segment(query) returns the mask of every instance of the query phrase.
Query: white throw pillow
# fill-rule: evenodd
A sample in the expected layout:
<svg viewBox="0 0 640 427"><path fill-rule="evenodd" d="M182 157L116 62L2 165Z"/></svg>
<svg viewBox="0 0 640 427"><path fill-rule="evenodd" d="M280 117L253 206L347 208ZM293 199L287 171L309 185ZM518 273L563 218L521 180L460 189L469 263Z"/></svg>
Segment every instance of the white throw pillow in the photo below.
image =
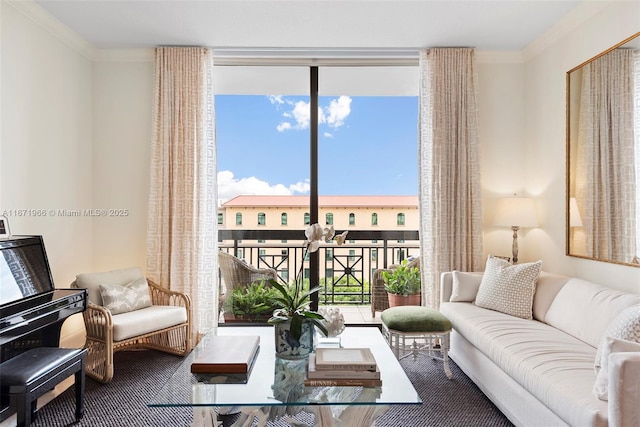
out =
<svg viewBox="0 0 640 427"><path fill-rule="evenodd" d="M483 276L479 274L468 273L456 271L452 271L452 293L450 298L450 302L473 302L475 299Z"/></svg>
<svg viewBox="0 0 640 427"><path fill-rule="evenodd" d="M541 271L542 261L513 265L502 259L489 256L476 298L475 305L525 319L532 319L532 310L536 281Z"/></svg>
<svg viewBox="0 0 640 427"><path fill-rule="evenodd" d="M622 311L609 325L605 333L602 341L598 347L595 359L594 366L596 373L599 373L601 367L605 342L607 337L611 337L633 342L640 343L640 305L634 305Z"/></svg>
<svg viewBox="0 0 640 427"><path fill-rule="evenodd" d="M112 315L128 312L152 306L150 297L149 288L147 281L143 276L125 285L100 284L100 291L104 307L110 310Z"/></svg>
<svg viewBox="0 0 640 427"><path fill-rule="evenodd" d="M598 398L602 400L608 400L608 385L609 381L608 374L608 360L610 354L620 352L640 352L640 343L609 337L605 337L602 347L602 356L600 369L597 376L593 391Z"/></svg>

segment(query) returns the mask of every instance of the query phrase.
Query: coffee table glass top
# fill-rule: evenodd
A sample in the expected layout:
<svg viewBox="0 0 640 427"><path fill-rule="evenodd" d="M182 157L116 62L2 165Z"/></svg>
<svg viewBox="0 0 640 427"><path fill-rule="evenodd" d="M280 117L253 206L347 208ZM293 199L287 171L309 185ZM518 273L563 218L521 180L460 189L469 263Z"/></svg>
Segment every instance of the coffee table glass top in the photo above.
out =
<svg viewBox="0 0 640 427"><path fill-rule="evenodd" d="M382 386L373 388L353 387L305 387L303 383L305 376L306 359L301 361L285 361L275 357L274 332L272 325L259 327L218 327L205 336L194 350L186 357L181 365L148 405L151 407L244 406L345 405L421 404L422 401L377 327L347 327L341 335L342 347L367 347L371 349L381 372ZM260 335L260 348L247 382L243 384L212 384L201 381L189 371L191 364L208 342L208 337L215 335Z"/></svg>

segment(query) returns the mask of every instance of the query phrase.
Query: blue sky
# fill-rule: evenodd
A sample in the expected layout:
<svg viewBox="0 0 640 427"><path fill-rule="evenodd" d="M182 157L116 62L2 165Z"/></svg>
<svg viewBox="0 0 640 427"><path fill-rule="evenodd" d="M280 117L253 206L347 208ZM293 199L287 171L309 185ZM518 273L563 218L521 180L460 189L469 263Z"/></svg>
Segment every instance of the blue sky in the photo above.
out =
<svg viewBox="0 0 640 427"><path fill-rule="evenodd" d="M319 191L321 195L417 195L417 129L418 97L400 97L324 96L319 99L320 118L319 137ZM308 97L271 95L216 95L216 139L218 151L219 199L227 200L239 194L309 194L309 110Z"/></svg>

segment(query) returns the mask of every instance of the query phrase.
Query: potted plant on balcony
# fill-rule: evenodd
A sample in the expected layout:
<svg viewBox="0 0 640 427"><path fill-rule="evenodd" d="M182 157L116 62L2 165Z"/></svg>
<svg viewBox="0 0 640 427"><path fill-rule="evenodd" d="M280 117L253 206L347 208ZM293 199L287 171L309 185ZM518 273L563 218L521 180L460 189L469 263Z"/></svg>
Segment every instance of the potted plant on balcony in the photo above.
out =
<svg viewBox="0 0 640 427"><path fill-rule="evenodd" d="M310 296L320 290L320 286L304 291L303 286L302 271L307 254L317 251L321 241L330 242L335 240L339 246L345 241L347 231L334 237L335 233L333 227L323 229L318 223L309 226L305 231L305 249L301 265L294 283L290 285L283 285L270 278L269 283L281 294L273 300L279 307L274 312L268 323L275 325L275 334L276 356L285 359L298 359L307 357L313 350L314 325L326 336L327 330L323 323L324 317L316 311L310 310Z"/></svg>
<svg viewBox="0 0 640 427"><path fill-rule="evenodd" d="M252 322L266 323L271 316L274 310L280 306L274 304L274 300L279 294L276 288L272 287L268 282L261 280L253 283L246 287L238 287L234 288L230 296L225 300L224 304L225 322Z"/></svg>
<svg viewBox="0 0 640 427"><path fill-rule="evenodd" d="M382 271L382 276L388 296L390 307L405 305L420 305L420 299L421 283L420 272L417 267L409 266L408 260L404 259L401 264L389 271Z"/></svg>

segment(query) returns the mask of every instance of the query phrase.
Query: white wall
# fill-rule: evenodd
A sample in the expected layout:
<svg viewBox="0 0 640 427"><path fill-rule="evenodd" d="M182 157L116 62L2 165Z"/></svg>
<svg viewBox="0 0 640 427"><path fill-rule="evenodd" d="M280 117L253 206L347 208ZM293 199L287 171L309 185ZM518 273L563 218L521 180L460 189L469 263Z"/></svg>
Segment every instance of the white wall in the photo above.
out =
<svg viewBox="0 0 640 427"><path fill-rule="evenodd" d="M525 175L522 169L522 161L524 154L524 95L523 66L522 62L484 62L478 63L479 95L478 104L479 116L480 162L484 233L484 251L485 257L489 254L511 257L512 249L512 230L493 226L494 207L498 198L512 195L516 193L520 196L525 196ZM530 260L533 252L521 240L519 257L522 262Z"/></svg>
<svg viewBox="0 0 640 427"><path fill-rule="evenodd" d="M533 230L527 234L525 244L535 252L533 258L543 259L545 270L584 278L618 288L640 293L640 268L580 259L565 256L565 131L565 82L566 72L640 30L640 2L611 2L608 6L545 50L526 62L525 67L526 98L525 102L526 132L525 160L528 192L536 196L540 212L541 228Z"/></svg>
<svg viewBox="0 0 640 427"><path fill-rule="evenodd" d="M13 234L42 234L44 238L57 287L67 286L74 278L78 268L92 268L92 220L88 218L72 218L59 216L57 210L63 209L89 208L92 204L92 158L91 61L54 37L10 6L2 1L2 70L1 74L2 96L2 165L0 211L8 210L11 228ZM40 209L46 211L44 216L27 215L19 216L13 211L22 209Z"/></svg>
<svg viewBox="0 0 640 427"><path fill-rule="evenodd" d="M91 61L52 35L5 2L1 2L1 81L2 91L1 122L0 211L7 211L12 233L43 235L56 287L68 287L78 272L92 269L93 247L93 220L89 218L65 217L58 214L58 210L90 208L93 201L92 174L92 156ZM40 211L24 213L25 208Z"/></svg>
<svg viewBox="0 0 640 427"><path fill-rule="evenodd" d="M93 189L95 206L117 215L94 219L93 267L96 272L133 266L138 266L144 270L146 265L146 233L148 204L151 136L152 129L153 63L148 61L117 61L95 62L93 76L93 142Z"/></svg>

